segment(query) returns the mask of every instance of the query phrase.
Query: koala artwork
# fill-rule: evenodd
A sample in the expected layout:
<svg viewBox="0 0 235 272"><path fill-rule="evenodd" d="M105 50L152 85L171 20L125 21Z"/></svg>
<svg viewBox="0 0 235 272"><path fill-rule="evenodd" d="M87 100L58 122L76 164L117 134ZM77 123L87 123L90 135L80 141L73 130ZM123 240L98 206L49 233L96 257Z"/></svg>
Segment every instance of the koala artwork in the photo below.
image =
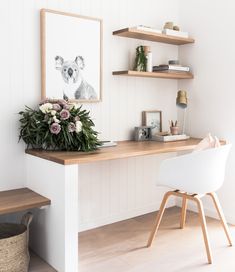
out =
<svg viewBox="0 0 235 272"><path fill-rule="evenodd" d="M55 68L61 72L62 78L65 84L64 86L63 93L63 99L67 100L71 99L71 100L75 99L84 100L92 100L97 99L97 95L94 89L90 84L86 82L82 75L81 70L83 70L85 65L84 64L84 60L82 56L77 56L74 61L69 61L71 60L64 61L64 59L60 56L56 56L55 59Z"/></svg>

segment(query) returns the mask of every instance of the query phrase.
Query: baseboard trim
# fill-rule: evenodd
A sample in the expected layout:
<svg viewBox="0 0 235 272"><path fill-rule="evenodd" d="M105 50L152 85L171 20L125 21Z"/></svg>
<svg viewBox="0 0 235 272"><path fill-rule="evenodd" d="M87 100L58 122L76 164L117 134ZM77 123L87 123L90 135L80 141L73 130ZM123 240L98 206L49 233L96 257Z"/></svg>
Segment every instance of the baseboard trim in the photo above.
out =
<svg viewBox="0 0 235 272"><path fill-rule="evenodd" d="M152 205L139 209L135 209L130 211L118 213L119 214L113 214L106 217L100 218L98 218L92 221L83 222L79 224L79 232L81 232L99 227L110 224L129 219L134 217L139 216L159 210L160 205L161 201L158 202ZM204 209L206 216L211 217L219 220L216 210L208 207L204 205ZM177 207L181 207L181 201L178 199L173 198L168 201L167 208L168 208L176 206ZM225 217L227 222L230 224L235 225L235 217L231 216L230 216L225 213ZM188 202L187 210L188 209L189 210L197 213L197 207L190 202Z"/></svg>
<svg viewBox="0 0 235 272"><path fill-rule="evenodd" d="M214 209L204 206L204 211L206 216L217 219L219 219L218 215L215 209ZM235 225L235 217L231 216L228 215L224 212L227 223L232 224L230 225ZM194 212L198 213L197 207L192 203L188 202L187 209ZM181 201L176 199L175 204L177 207L181 207Z"/></svg>

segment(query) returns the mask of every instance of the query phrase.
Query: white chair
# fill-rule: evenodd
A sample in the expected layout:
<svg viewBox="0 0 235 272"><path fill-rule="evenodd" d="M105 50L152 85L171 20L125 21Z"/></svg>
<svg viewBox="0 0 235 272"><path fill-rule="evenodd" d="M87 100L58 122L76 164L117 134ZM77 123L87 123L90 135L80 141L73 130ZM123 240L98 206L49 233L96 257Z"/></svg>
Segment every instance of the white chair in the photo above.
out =
<svg viewBox="0 0 235 272"><path fill-rule="evenodd" d="M180 228L184 228L186 216L187 202L189 200L195 201L197 205L204 239L207 254L208 262L212 264L212 256L209 242L205 217L201 199L200 198L205 195L209 195L212 199L227 237L229 245L232 246L232 240L229 232L228 227L215 191L219 189L222 185L224 180L226 162L231 146L232 145L228 144L223 146L192 153L164 160L161 165L158 174L158 184L175 189L174 191L168 191L164 196L156 220L154 227L150 235L147 246L150 247L158 229L164 212L167 201L170 196L182 197L182 207L180 224Z"/></svg>

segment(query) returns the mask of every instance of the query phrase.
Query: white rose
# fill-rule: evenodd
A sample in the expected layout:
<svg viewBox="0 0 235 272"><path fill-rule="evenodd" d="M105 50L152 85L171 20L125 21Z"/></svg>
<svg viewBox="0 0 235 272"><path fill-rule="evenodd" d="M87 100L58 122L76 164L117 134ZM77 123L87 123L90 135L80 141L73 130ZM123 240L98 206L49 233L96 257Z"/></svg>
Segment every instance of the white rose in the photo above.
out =
<svg viewBox="0 0 235 272"><path fill-rule="evenodd" d="M75 110L79 108L79 104L77 103L71 103L70 102L69 107L70 110L75 109Z"/></svg>
<svg viewBox="0 0 235 272"><path fill-rule="evenodd" d="M80 121L76 121L75 125L76 123L76 133L78 133L82 131L82 122Z"/></svg>
<svg viewBox="0 0 235 272"><path fill-rule="evenodd" d="M50 112L52 116L56 115L56 111L55 110L51 110Z"/></svg>
<svg viewBox="0 0 235 272"><path fill-rule="evenodd" d="M69 104L69 111L73 109L74 108L74 104Z"/></svg>
<svg viewBox="0 0 235 272"><path fill-rule="evenodd" d="M74 103L74 108L77 109L81 106L77 103Z"/></svg>
<svg viewBox="0 0 235 272"><path fill-rule="evenodd" d="M53 121L56 123L60 123L60 120L55 117L57 116L53 116Z"/></svg>
<svg viewBox="0 0 235 272"><path fill-rule="evenodd" d="M50 103L44 103L46 104L42 104L39 108L43 113L47 113L51 110L53 109L53 105Z"/></svg>

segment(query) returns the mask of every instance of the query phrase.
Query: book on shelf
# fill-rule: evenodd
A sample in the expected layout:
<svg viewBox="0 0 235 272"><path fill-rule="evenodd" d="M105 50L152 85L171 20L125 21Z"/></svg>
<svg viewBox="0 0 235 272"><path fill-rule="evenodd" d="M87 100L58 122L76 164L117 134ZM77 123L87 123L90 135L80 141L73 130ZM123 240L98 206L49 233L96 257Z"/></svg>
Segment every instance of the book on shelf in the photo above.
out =
<svg viewBox="0 0 235 272"><path fill-rule="evenodd" d="M190 70L190 68L186 66L176 65L160 65L158 66L153 66L153 72L162 71L174 71L185 72L189 72Z"/></svg>
<svg viewBox="0 0 235 272"><path fill-rule="evenodd" d="M156 135L152 136L152 140L155 141L165 142L178 141L186 140L190 138L191 137L185 134L180 134L182 135L168 135L164 136L160 135Z"/></svg>
<svg viewBox="0 0 235 272"><path fill-rule="evenodd" d="M153 72L160 71L164 71L169 70L169 65L161 65L157 66L153 66L152 70Z"/></svg>
<svg viewBox="0 0 235 272"><path fill-rule="evenodd" d="M162 31L157 29L152 28L147 26L141 25L137 25L139 26L134 26L133 29L135 29L147 32L156 33L160 33L158 34L162 33Z"/></svg>
<svg viewBox="0 0 235 272"><path fill-rule="evenodd" d="M117 146L117 142L113 141L101 141L101 147L100 148L110 147L115 146Z"/></svg>
<svg viewBox="0 0 235 272"><path fill-rule="evenodd" d="M167 29L163 29L162 32L163 34L168 35L174 36L178 37L187 38L189 37L188 32L176 31L177 30Z"/></svg>

